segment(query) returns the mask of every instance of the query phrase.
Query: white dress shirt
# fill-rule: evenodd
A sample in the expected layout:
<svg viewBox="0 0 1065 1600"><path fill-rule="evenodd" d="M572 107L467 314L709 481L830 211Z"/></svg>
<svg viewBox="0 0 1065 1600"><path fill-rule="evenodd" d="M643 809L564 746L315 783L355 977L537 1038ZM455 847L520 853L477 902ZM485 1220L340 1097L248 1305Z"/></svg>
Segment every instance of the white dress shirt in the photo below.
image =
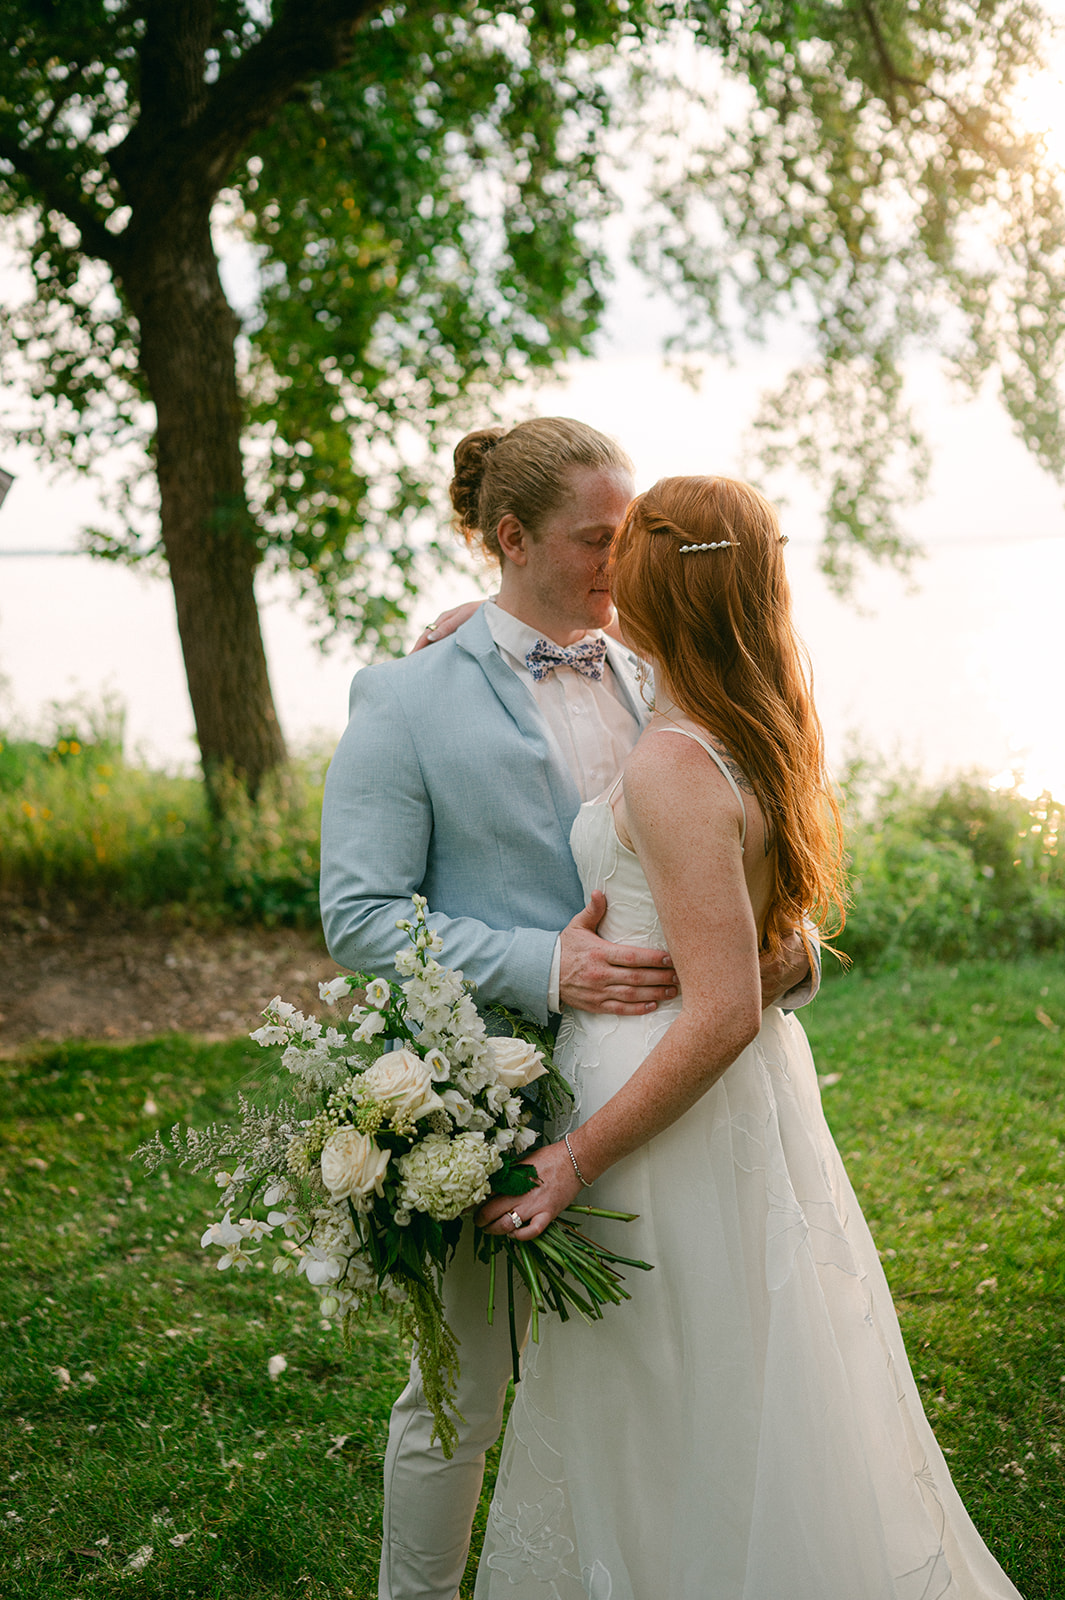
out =
<svg viewBox="0 0 1065 1600"><path fill-rule="evenodd" d="M491 601L485 605L486 622L503 660L526 686L535 701L557 751L573 778L583 802L595 798L610 786L640 734L640 725L626 705L607 659L601 681L591 680L565 665L559 666L538 682L529 670L524 657L543 635ZM561 947L558 941L555 948L549 984L548 1009L557 1013L561 1008L559 994ZM585 637L597 637L596 629Z"/></svg>

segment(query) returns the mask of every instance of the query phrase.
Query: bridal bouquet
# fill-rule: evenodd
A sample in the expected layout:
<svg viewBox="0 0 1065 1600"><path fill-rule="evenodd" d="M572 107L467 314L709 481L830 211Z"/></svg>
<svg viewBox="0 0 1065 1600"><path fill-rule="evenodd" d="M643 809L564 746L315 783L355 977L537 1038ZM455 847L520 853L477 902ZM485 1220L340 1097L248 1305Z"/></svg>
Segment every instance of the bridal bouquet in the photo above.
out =
<svg viewBox="0 0 1065 1600"><path fill-rule="evenodd" d="M262 1047L281 1047L280 1069L293 1097L266 1111L239 1097L239 1122L198 1131L176 1125L167 1144L158 1134L135 1153L152 1171L173 1158L197 1171L215 1167L223 1216L203 1233L202 1247L220 1249L218 1267L245 1270L266 1242L274 1247L273 1272L302 1277L318 1292L323 1316L340 1319L348 1333L357 1311L375 1302L395 1314L417 1343L424 1387L445 1456L454 1448L453 1394L458 1368L458 1346L444 1316L440 1280L467 1214L492 1194L522 1195L536 1184L536 1174L521 1158L542 1140L538 1129L573 1098L552 1060L549 1033L501 1008L488 1014L507 1033L490 1037L461 974L435 961L443 943L426 922L426 899L414 896L414 918L397 923L410 942L395 958L401 984L370 975L340 976L319 987L322 999L336 1005L358 989L363 998L338 1025L323 1026L277 996L264 1011L265 1025L251 1035ZM627 1299L618 1266L646 1267L598 1245L564 1215L531 1243L481 1233L477 1253L489 1264L487 1317L494 1315L497 1258L506 1260L511 1341L517 1377L513 1287L518 1274L532 1298L532 1338L538 1338L540 1312L601 1318L604 1305ZM571 1211L631 1221L627 1214L575 1206Z"/></svg>

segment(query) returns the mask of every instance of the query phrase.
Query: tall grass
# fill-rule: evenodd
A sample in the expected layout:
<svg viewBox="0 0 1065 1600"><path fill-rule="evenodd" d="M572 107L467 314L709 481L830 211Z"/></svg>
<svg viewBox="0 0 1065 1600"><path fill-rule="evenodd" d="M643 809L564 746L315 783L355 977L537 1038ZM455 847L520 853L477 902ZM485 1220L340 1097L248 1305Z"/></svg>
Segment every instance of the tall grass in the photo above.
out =
<svg viewBox="0 0 1065 1600"><path fill-rule="evenodd" d="M304 757L267 783L254 804L235 782L227 791L221 820L211 817L200 781L149 769L124 757L120 713L107 703L102 709L58 707L47 735L35 740L0 735L0 894L41 908L179 909L183 915L313 926L317 920L318 842L321 796L327 751ZM952 961L1065 948L1065 843L1062 805L1047 794L1033 802L1015 791L995 791L978 775L963 775L933 786L915 773L856 758L843 774L853 897L852 910L840 945L860 967L891 966L926 958Z"/></svg>
<svg viewBox="0 0 1065 1600"><path fill-rule="evenodd" d="M59 708L48 736L38 740L0 735L0 894L48 910L180 908L186 914L243 921L313 925L317 922L318 835L325 756L306 756L266 783L255 804L236 781L223 790L223 816L211 816L202 781L147 768L124 757L121 715L107 703L101 710Z"/></svg>

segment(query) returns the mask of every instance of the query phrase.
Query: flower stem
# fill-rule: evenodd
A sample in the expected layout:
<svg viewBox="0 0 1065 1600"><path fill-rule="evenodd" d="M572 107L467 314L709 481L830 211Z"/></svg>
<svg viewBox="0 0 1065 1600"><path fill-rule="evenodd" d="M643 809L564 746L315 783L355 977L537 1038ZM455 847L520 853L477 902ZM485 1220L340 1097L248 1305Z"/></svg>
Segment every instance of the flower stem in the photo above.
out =
<svg viewBox="0 0 1065 1600"><path fill-rule="evenodd" d="M509 1325L513 1378L515 1383L520 1382L519 1359L519 1352L517 1342L516 1331L514 1297L514 1259L511 1253L507 1251L508 1301Z"/></svg>

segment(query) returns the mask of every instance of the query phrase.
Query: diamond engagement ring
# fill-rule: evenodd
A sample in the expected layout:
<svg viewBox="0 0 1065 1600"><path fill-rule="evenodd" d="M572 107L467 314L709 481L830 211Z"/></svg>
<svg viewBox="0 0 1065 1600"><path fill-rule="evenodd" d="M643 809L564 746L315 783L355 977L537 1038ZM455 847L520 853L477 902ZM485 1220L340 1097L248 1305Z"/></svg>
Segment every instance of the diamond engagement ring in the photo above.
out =
<svg viewBox="0 0 1065 1600"><path fill-rule="evenodd" d="M515 1231L525 1226L524 1219L515 1211L510 1211L508 1215L513 1224L513 1227Z"/></svg>

